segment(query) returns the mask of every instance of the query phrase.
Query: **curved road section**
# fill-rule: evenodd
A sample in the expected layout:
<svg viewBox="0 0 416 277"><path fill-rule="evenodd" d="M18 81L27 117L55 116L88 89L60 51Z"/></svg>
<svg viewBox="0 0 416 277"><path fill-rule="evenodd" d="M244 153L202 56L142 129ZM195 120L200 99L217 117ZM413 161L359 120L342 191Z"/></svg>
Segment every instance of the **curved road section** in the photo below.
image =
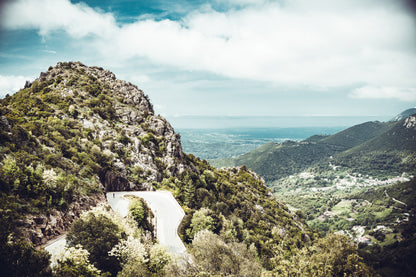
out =
<svg viewBox="0 0 416 277"><path fill-rule="evenodd" d="M123 216L128 216L128 210L129 200L123 196L132 195L138 196L144 199L156 217L156 234L160 243L168 248L170 252L179 254L184 253L186 249L183 243L177 234L177 230L180 223L185 214L183 210L171 193L167 191L127 191L122 192L107 192L107 198L108 202L114 210L118 211Z"/></svg>

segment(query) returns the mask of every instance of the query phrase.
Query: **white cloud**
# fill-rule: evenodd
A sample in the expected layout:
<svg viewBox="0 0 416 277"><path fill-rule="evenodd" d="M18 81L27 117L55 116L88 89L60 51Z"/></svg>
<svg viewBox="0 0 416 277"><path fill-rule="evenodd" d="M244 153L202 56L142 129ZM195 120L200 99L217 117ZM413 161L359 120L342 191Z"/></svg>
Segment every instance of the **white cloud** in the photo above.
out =
<svg viewBox="0 0 416 277"><path fill-rule="evenodd" d="M363 86L365 87L358 88L354 90L350 93L350 97L354 98L363 99L397 99L403 101L416 101L416 88L407 88L385 87L381 87Z"/></svg>
<svg viewBox="0 0 416 277"><path fill-rule="evenodd" d="M3 26L10 29L29 28L39 29L39 33L43 36L49 35L52 32L58 30L64 30L71 36L75 38L81 38L89 35L104 36L113 34L117 27L114 18L111 14L102 13L89 7L83 3L75 4L71 4L69 0L18 0L6 5L3 11L1 21Z"/></svg>
<svg viewBox="0 0 416 277"><path fill-rule="evenodd" d="M248 5L244 8L218 12L206 7L201 11L195 11L184 17L181 21L140 19L133 23L118 26L113 15L95 10L83 4L72 5L68 0L19 0L9 5L3 18L3 25L9 28L37 28L42 36L57 30L65 30L72 38L81 39L81 45L95 49L95 54L114 63L127 62L136 58L142 58L157 66L210 72L228 77L270 82L282 85L324 88L347 86L386 87L402 91L407 88L416 87L415 25L413 19L390 1L374 0L345 0L333 1L327 0L263 1L255 5ZM252 4L252 0L228 0L234 4ZM358 89L352 95L365 95ZM406 96L399 99L413 99Z"/></svg>
<svg viewBox="0 0 416 277"><path fill-rule="evenodd" d="M2 98L7 94L12 94L16 92L20 89L24 87L26 80L32 80L33 78L21 76L4 76L0 75L0 98Z"/></svg>

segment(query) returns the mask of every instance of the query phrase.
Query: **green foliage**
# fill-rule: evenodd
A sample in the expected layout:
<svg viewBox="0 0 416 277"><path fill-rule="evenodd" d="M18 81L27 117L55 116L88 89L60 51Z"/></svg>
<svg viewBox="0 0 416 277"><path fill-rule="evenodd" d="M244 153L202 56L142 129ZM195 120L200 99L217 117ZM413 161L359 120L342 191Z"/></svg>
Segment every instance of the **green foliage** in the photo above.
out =
<svg viewBox="0 0 416 277"><path fill-rule="evenodd" d="M1 233L0 242L0 276L7 276L52 276L49 267L49 262L50 254L43 250L37 250L32 243L27 242L22 239L15 240L11 234L5 237L6 233Z"/></svg>
<svg viewBox="0 0 416 277"><path fill-rule="evenodd" d="M129 212L130 216L134 219L137 224L137 227L142 229L146 231L150 231L153 235L154 231L154 227L152 223L152 220L154 216L152 212L143 199L133 196L129 196L130 201L129 206Z"/></svg>
<svg viewBox="0 0 416 277"><path fill-rule="evenodd" d="M202 231L197 233L193 241L191 251L192 254L199 272L205 272L217 276L261 276L261 266L256 257L255 251L251 248L248 249L244 243L225 243L220 236L214 234L207 230Z"/></svg>
<svg viewBox="0 0 416 277"><path fill-rule="evenodd" d="M299 250L295 250L290 257L286 257L283 251L273 259L276 265L274 272L280 276L378 276L364 263L362 258L358 254L358 249L351 243L347 237L338 235L331 234L324 238L320 239L312 246L303 248Z"/></svg>
<svg viewBox="0 0 416 277"><path fill-rule="evenodd" d="M49 269L49 259L50 255L45 251L36 249L32 243L26 241L19 237L18 226L21 221L23 214L27 212L27 203L12 195L8 195L0 191L0 276L51 276L51 273Z"/></svg>
<svg viewBox="0 0 416 277"><path fill-rule="evenodd" d="M151 142L155 144L157 143L157 140L153 133L149 132L142 137L141 138L141 142L147 147L149 147L150 143Z"/></svg>
<svg viewBox="0 0 416 277"><path fill-rule="evenodd" d="M156 274L161 273L165 266L171 261L171 257L167 251L165 247L158 244L158 245L153 246L150 251L150 254L148 266L150 272L154 274Z"/></svg>
<svg viewBox="0 0 416 277"><path fill-rule="evenodd" d="M83 87L84 90L93 96L98 96L102 90L101 86L98 84L90 83L92 84L88 84Z"/></svg>
<svg viewBox="0 0 416 277"><path fill-rule="evenodd" d="M121 132L117 138L117 141L125 145L130 144L128 143L132 143L132 142L129 137L126 136L125 132Z"/></svg>
<svg viewBox="0 0 416 277"><path fill-rule="evenodd" d="M79 245L76 247L71 247L67 249L63 257L57 260L57 265L54 267L54 271L57 276L76 277L80 276L91 277L101 277L107 274L101 274L101 271L94 266L90 264L88 251L84 249Z"/></svg>
<svg viewBox="0 0 416 277"><path fill-rule="evenodd" d="M94 93L95 89L91 89L91 86L86 86L92 90L94 91L90 93L97 97L89 100L88 100L87 104L91 109L93 112L98 114L104 119L115 119L115 109L114 109L112 101L110 97L102 93L97 95L94 94L99 93L100 89L96 87L97 91L95 92Z"/></svg>
<svg viewBox="0 0 416 277"><path fill-rule="evenodd" d="M416 271L416 265L414 262L416 255L416 219L414 213L409 219L409 221L401 223L397 228L401 232L402 236L400 240L388 245L381 246L377 244L362 249L361 253L364 257L367 263L374 267L382 276L395 276L402 277L414 275Z"/></svg>
<svg viewBox="0 0 416 277"><path fill-rule="evenodd" d="M179 233L185 242L191 242L196 233L201 230L211 230L225 239L230 241L243 242L247 245L254 245L264 267L271 269L270 259L273 255L273 246L283 241L288 249L301 247L316 236L306 226L301 230L285 207L277 202L274 198L267 196L268 190L261 180L243 167L226 170L217 170L209 166L206 161L202 161L192 155L188 155L188 159L197 166L202 175L186 172L179 179L174 181L176 189L174 195L185 207L188 212L179 228ZM287 232L287 236L277 236L272 233L272 228L277 226Z"/></svg>
<svg viewBox="0 0 416 277"><path fill-rule="evenodd" d="M125 235L112 220L101 214L97 216L93 213L87 213L86 217L76 220L71 226L71 228L66 237L68 246L73 247L80 245L90 253L90 260L93 265L104 272L110 272L114 277L121 268L119 261L114 257L108 255L108 253Z"/></svg>
<svg viewBox="0 0 416 277"><path fill-rule="evenodd" d="M194 213L192 217L190 225L190 229L186 230L187 236L191 241L194 237L197 232L204 230L212 231L218 233L222 226L220 221L217 215L210 210L206 208L201 208Z"/></svg>

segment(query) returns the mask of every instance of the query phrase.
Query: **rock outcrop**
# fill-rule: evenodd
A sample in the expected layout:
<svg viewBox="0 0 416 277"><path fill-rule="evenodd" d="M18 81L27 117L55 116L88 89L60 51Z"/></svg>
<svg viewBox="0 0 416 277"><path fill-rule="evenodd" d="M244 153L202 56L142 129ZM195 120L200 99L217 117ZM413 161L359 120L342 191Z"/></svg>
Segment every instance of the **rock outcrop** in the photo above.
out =
<svg viewBox="0 0 416 277"><path fill-rule="evenodd" d="M73 221L79 218L84 211L87 211L96 206L100 203L105 201L105 198L103 194L96 194L90 197L84 197L70 204L68 208L64 211L60 211L55 209L50 212L49 215L42 214L38 215L27 215L24 220L19 220L18 223L23 237L37 245L45 244L47 241L65 233L70 227Z"/></svg>
<svg viewBox="0 0 416 277"><path fill-rule="evenodd" d="M68 110L81 125L89 131L93 139L100 141L103 145L98 150L111 159L112 168L107 168L99 177L105 191L118 190L152 190L152 182L160 182L164 177L177 176L190 167L185 160L180 141L180 137L163 117L154 114L153 106L144 92L131 83L117 79L113 73L98 67L88 67L78 62L59 63L40 76L34 83L38 82L55 83L47 87L64 97L70 97L74 99L74 103L69 106ZM128 174L134 167L143 174L134 180ZM120 152L128 153L128 159L121 157ZM57 79L63 80L56 84Z"/></svg>

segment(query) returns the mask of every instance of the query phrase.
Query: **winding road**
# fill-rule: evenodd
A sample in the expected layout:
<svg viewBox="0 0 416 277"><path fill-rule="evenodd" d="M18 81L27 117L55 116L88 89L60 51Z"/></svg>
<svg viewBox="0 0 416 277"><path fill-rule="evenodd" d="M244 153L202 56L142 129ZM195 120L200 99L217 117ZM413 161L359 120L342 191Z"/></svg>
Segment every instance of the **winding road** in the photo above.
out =
<svg viewBox="0 0 416 277"><path fill-rule="evenodd" d="M123 216L127 216L128 212L129 200L123 196L130 195L138 196L144 199L156 217L156 234L158 239L161 244L166 246L171 253L176 254L182 254L186 252L186 248L176 232L180 223L185 214L183 210L171 193L167 191L125 191L121 192L107 192L107 199L112 209L118 212ZM66 244L65 235L63 235L48 242L44 247L53 257L63 250Z"/></svg>
<svg viewBox="0 0 416 277"><path fill-rule="evenodd" d="M112 208L123 216L127 216L128 210L129 200L123 196L132 195L138 196L144 199L156 217L156 234L160 243L168 248L171 253L178 254L183 253L187 250L177 233L178 227L185 214L183 210L171 193L167 191L131 191L125 192L107 192L107 198L108 202Z"/></svg>

